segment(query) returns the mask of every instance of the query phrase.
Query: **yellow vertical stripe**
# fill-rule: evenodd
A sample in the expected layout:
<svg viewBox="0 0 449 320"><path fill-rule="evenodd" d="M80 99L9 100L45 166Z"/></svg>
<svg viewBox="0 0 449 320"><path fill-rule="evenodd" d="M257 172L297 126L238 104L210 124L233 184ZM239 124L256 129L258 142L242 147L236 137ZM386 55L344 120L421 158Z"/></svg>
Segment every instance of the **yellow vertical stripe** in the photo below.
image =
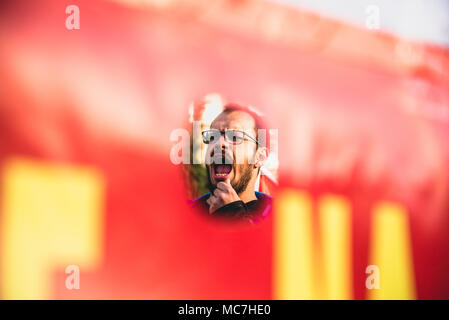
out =
<svg viewBox="0 0 449 320"><path fill-rule="evenodd" d="M1 247L1 291L3 299L42 299L51 298L52 272L64 272L66 265L79 265L82 279L82 272L98 265L102 250L102 207L104 184L102 177L92 169L69 166L59 166L21 159L13 159L5 163L2 174L3 196L2 200Z"/></svg>
<svg viewBox="0 0 449 320"><path fill-rule="evenodd" d="M312 206L310 197L305 193L292 190L283 190L275 200L274 205L274 278L274 299L313 299L314 295L312 237L311 217L312 213Z"/></svg>
<svg viewBox="0 0 449 320"><path fill-rule="evenodd" d="M367 297L370 299L415 299L416 297L414 281L413 266L408 216L406 210L398 204L384 202L377 205L373 211L373 216L371 242L371 255L370 264L378 266L380 271L380 289L375 289L367 290Z"/></svg>
<svg viewBox="0 0 449 320"><path fill-rule="evenodd" d="M321 288L322 288L323 299L352 299L353 295L352 288L352 238L350 205L346 199L339 196L327 195L320 198L319 205L321 243L322 253L321 266L323 271Z"/></svg>

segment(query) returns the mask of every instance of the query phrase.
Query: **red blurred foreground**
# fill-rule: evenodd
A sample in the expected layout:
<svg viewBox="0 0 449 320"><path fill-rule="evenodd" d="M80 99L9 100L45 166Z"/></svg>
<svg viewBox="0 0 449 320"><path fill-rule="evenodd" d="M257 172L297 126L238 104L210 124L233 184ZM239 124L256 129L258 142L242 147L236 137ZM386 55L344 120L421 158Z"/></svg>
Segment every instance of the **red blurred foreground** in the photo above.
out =
<svg viewBox="0 0 449 320"><path fill-rule="evenodd" d="M279 196L287 188L305 191L314 206L324 194L340 195L350 205L351 298L366 299L365 274L372 248L372 209L384 200L400 205L407 213L412 259L413 284L417 298L449 298L449 50L407 42L382 34L358 29L315 16L255 0L251 1L198 1L137 8L111 2L78 0L82 28L70 31L65 28L65 2L50 1L8 1L0 7L0 158L2 169L2 184L0 292L3 298L266 299L277 298L275 269L277 244L272 226L277 213L259 226L235 228L212 224L189 210L180 168L170 163L170 132L186 123L189 102L208 92L218 92L229 100L254 105L268 116L270 128L279 129ZM81 290L66 290L66 265L81 266ZM95 222L90 214L78 224L78 213L88 201L94 201ZM98 191L94 196L79 197L94 183ZM313 218L314 239L319 239L319 218ZM89 177L81 181L77 170L82 170Z"/></svg>

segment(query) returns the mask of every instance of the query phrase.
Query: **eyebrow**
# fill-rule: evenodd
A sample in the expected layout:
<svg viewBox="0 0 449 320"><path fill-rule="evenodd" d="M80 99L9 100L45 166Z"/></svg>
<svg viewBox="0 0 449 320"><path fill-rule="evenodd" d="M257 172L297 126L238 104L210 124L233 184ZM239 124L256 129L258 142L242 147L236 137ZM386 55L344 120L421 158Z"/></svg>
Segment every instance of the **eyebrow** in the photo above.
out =
<svg viewBox="0 0 449 320"><path fill-rule="evenodd" d="M255 130L255 127L250 128L237 126L227 127L229 126L223 127L222 126L216 127L212 127L211 125L210 129L214 129L223 131L227 129L230 130L240 130L242 131Z"/></svg>

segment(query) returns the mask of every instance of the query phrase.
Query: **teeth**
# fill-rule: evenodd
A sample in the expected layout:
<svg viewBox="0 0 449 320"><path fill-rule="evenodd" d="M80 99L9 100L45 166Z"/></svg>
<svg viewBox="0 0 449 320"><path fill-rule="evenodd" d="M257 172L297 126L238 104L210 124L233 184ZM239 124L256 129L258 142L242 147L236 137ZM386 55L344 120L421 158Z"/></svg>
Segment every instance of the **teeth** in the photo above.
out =
<svg viewBox="0 0 449 320"><path fill-rule="evenodd" d="M216 177L217 176L223 177L227 175L228 174L220 173L216 173Z"/></svg>

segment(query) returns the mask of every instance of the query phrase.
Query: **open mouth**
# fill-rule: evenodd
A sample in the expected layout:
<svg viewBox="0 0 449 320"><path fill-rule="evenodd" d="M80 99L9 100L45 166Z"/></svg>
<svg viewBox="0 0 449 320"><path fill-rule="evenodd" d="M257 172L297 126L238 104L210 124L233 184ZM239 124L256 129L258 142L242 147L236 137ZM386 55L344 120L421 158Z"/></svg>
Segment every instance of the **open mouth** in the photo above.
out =
<svg viewBox="0 0 449 320"><path fill-rule="evenodd" d="M213 174L215 178L221 180L225 180L231 172L232 170L232 165L228 164L215 164L212 166L213 170Z"/></svg>

